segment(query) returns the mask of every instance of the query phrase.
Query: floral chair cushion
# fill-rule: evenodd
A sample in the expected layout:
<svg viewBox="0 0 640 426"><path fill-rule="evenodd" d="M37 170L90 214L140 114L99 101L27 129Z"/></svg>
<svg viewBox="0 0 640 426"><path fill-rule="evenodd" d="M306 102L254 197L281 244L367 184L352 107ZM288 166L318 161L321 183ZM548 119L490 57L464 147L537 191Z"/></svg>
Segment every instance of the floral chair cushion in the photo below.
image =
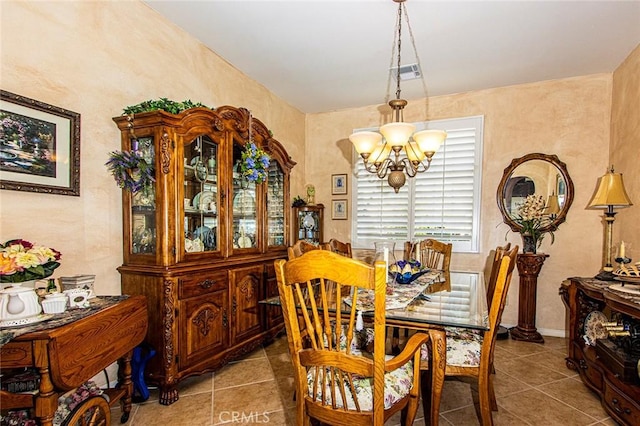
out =
<svg viewBox="0 0 640 426"><path fill-rule="evenodd" d="M458 366L466 366L470 367L479 365L482 345L484 336L484 332L478 330L455 328L445 328L446 336L446 361L447 365ZM429 349L424 343L421 348L421 359L424 363L429 360Z"/></svg>
<svg viewBox="0 0 640 426"><path fill-rule="evenodd" d="M410 361L401 367L385 374L384 405L386 410L408 395L412 387L413 379L413 363ZM353 383L358 403L362 411L373 411L373 378L369 377L353 376ZM346 390L346 394L345 399L347 403L347 409L352 410L356 410L355 402L349 386L345 386ZM309 392L309 396L313 397L313 384L315 380L315 369L311 368L308 373L307 378ZM327 380L324 391L325 399L325 404L332 405L332 394L329 381ZM344 404L338 386L334 390L336 397L335 403L338 408L343 408ZM322 401L323 388L318 387L316 394L316 401ZM387 360L394 357L390 355L386 355ZM321 383L323 378L319 377ZM323 374L322 369L319 374Z"/></svg>

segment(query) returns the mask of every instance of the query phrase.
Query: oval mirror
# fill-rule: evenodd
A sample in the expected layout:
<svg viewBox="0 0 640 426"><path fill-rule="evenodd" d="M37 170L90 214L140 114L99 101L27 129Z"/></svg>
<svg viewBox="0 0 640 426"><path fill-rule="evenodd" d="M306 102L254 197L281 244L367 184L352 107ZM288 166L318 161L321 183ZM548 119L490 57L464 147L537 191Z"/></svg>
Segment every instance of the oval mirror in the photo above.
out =
<svg viewBox="0 0 640 426"><path fill-rule="evenodd" d="M543 196L546 201L545 213L549 216L548 224L541 228L542 233L556 230L559 224L565 221L567 212L572 203L574 195L574 188L565 164L555 155L549 155L538 153L532 153L513 160L505 170L497 191L497 203L503 217L503 221L515 232L521 232L521 227L513 218L517 209L524 201L527 196L533 194Z"/></svg>

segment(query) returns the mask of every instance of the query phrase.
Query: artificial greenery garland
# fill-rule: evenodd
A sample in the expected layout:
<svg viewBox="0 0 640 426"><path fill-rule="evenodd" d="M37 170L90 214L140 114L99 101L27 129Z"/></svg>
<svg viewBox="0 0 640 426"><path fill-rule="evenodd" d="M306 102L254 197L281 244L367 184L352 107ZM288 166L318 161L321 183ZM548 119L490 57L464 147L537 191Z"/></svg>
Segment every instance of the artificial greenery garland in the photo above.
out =
<svg viewBox="0 0 640 426"><path fill-rule="evenodd" d="M155 170L153 164L148 164L144 158L137 152L125 151L114 151L110 153L110 158L105 164L113 176L116 182L119 187L135 194L141 191L146 191L152 187L155 181Z"/></svg>
<svg viewBox="0 0 640 426"><path fill-rule="evenodd" d="M199 102L194 103L190 100L186 100L182 102L173 101L166 98L160 98L157 100L148 100L132 106L125 107L123 110L124 114L133 114L153 111L158 110L162 110L173 114L177 114L188 109L198 107L203 107L213 109L206 106Z"/></svg>

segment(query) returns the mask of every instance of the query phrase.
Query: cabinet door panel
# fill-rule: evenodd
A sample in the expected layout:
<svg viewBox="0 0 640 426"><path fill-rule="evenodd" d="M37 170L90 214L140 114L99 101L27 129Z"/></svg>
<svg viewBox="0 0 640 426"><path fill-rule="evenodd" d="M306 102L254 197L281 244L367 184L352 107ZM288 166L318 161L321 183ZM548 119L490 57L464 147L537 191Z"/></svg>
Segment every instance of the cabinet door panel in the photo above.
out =
<svg viewBox="0 0 640 426"><path fill-rule="evenodd" d="M181 324L180 330L184 332L180 342L180 356L179 363L181 367L186 367L219 351L226 349L228 345L229 328L228 311L228 291L217 291L204 296L188 299L181 303L181 312L179 313Z"/></svg>
<svg viewBox="0 0 640 426"><path fill-rule="evenodd" d="M234 334L232 340L237 343L260 332L260 327L259 302L260 298L263 272L263 265L255 265L249 267L237 269L230 271L233 292L232 297L232 313L234 320L232 329Z"/></svg>

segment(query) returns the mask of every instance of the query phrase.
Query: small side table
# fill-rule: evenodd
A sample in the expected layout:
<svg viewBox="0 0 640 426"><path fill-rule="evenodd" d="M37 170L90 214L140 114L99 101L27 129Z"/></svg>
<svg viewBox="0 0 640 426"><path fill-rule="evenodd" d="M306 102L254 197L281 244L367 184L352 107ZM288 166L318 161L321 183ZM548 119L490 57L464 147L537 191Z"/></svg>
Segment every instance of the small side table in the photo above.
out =
<svg viewBox="0 0 640 426"><path fill-rule="evenodd" d="M537 278L544 262L549 255L541 253L537 254L529 253L518 254L516 262L520 279L519 284L519 294L518 325L510 330L511 338L515 340L526 341L537 343L544 343L544 339L537 331L535 326L536 310L536 306Z"/></svg>

